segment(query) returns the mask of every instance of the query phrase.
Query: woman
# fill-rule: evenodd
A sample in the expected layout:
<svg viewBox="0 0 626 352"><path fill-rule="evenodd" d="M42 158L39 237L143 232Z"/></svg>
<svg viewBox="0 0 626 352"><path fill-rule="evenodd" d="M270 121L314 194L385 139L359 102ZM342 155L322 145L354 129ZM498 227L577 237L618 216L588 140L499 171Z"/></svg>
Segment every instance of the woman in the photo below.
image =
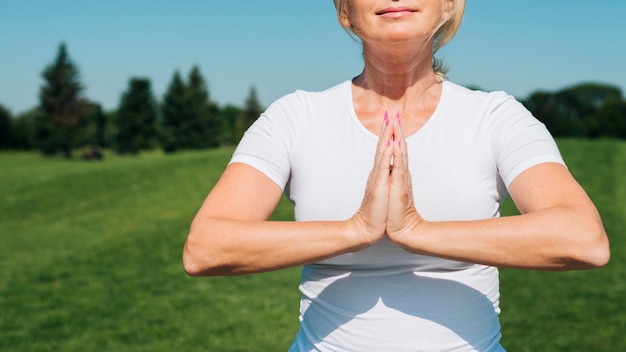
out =
<svg viewBox="0 0 626 352"><path fill-rule="evenodd" d="M195 276L248 274L302 265L300 328L290 351L500 351L498 267L559 270L596 268L607 264L609 257L608 240L594 205L566 168L548 131L508 94L471 91L442 78L441 67L433 58L434 52L453 37L461 21L465 0L335 0L340 24L362 40L365 66L360 76L322 92L295 92L276 101L245 134L224 174L204 202L192 224L183 255L185 270ZM267 222L284 191L295 204L295 222ZM522 215L500 218L499 205L509 192Z"/></svg>

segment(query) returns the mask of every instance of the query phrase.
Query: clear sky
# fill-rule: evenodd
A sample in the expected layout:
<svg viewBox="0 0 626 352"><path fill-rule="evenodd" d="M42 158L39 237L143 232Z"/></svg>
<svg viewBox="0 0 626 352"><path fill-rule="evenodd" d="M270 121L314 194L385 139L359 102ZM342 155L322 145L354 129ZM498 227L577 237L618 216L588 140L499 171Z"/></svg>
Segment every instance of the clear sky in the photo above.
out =
<svg viewBox="0 0 626 352"><path fill-rule="evenodd" d="M118 0L96 1L74 0L2 0L0 4L0 103L17 114L37 105L42 71L55 58L60 42L66 43L70 56L79 67L88 98L101 104L107 109L115 109L130 77L148 77L156 97L160 100L176 69L186 76L194 65L198 65L207 81L211 99L222 105L229 103L241 106L251 86L255 86L262 104L267 105L277 98L298 89L317 90L326 88L357 75L362 70L361 47L346 35L336 21L332 0L249 0L227 1L205 0ZM591 1L587 0L467 0L466 14L459 35L439 53L450 68L449 78L457 83L481 87L486 90L505 90L521 99L537 89L554 90L578 83L591 81L615 85L626 92L626 0Z"/></svg>

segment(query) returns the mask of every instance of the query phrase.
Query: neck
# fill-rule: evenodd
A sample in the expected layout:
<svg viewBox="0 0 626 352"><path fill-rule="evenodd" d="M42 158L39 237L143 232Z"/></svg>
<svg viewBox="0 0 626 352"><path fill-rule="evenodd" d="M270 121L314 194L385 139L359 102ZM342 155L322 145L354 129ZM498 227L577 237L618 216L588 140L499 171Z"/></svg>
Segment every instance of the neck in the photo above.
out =
<svg viewBox="0 0 626 352"><path fill-rule="evenodd" d="M405 99L418 100L434 84L440 82L440 78L436 75L432 67L432 50L430 45L425 46L423 50L415 50L407 51L392 47L384 48L374 48L364 45L364 52L365 66L363 71L354 81L355 85L378 96L381 100L390 100L398 103Z"/></svg>

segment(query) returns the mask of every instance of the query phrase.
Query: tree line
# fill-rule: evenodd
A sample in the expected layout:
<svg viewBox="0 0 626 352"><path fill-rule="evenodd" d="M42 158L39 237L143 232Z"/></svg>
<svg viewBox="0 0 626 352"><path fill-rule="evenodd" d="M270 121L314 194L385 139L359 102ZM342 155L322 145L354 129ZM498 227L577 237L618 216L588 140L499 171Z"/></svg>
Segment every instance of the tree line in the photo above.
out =
<svg viewBox="0 0 626 352"><path fill-rule="evenodd" d="M561 137L612 138L626 139L626 102L623 97L622 92L619 88L605 84L591 83L583 83L554 92L547 92L541 91L532 93L529 97L522 101L527 108L540 120L545 124L553 135Z"/></svg>
<svg viewBox="0 0 626 352"><path fill-rule="evenodd" d="M137 154L145 150L161 149L168 153L188 149L199 149L236 144L246 130L262 112L255 88L251 86L249 94L242 108L231 105L221 107L210 100L206 82L198 66L194 66L185 78L176 70L160 102L155 98L149 78L133 77L129 79L127 88L122 94L116 110L105 112L99 103L91 101L84 96L84 87L80 80L80 72L70 57L65 44L60 44L56 58L42 72L43 83L39 93L39 105L17 116L11 116L9 110L0 105L0 148L19 150L39 150L45 155L63 155L70 159L78 150L87 158L100 158L102 148L110 149L121 154Z"/></svg>
<svg viewBox="0 0 626 352"><path fill-rule="evenodd" d="M77 150L81 150L86 158L100 158L103 147L121 154L137 154L144 150L161 149L168 153L188 149L200 149L236 144L249 126L253 123L263 110L258 100L256 90L252 86L243 107L228 105L222 108L210 100L206 82L198 66L194 66L185 78L176 70L160 102L154 97L149 78L131 77L115 111L105 112L99 103L86 99L78 68L69 56L65 44L60 44L55 60L44 68L42 76L44 82L40 90L38 106L16 117L0 104L0 148L19 150L38 150L47 155L61 154L68 158L72 157ZM610 85L595 83L583 83L554 92L542 91L535 92L521 101L556 137L611 138L626 139L626 102L620 89Z"/></svg>

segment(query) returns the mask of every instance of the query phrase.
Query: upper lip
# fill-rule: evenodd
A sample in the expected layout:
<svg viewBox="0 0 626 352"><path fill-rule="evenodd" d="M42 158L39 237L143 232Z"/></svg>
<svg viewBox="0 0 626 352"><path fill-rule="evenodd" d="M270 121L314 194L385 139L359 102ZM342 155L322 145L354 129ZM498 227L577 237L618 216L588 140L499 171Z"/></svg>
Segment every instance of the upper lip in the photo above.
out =
<svg viewBox="0 0 626 352"><path fill-rule="evenodd" d="M411 8L405 7L390 7L380 10L375 14L380 15L387 13L398 12L410 11L408 12L416 12L416 10Z"/></svg>

